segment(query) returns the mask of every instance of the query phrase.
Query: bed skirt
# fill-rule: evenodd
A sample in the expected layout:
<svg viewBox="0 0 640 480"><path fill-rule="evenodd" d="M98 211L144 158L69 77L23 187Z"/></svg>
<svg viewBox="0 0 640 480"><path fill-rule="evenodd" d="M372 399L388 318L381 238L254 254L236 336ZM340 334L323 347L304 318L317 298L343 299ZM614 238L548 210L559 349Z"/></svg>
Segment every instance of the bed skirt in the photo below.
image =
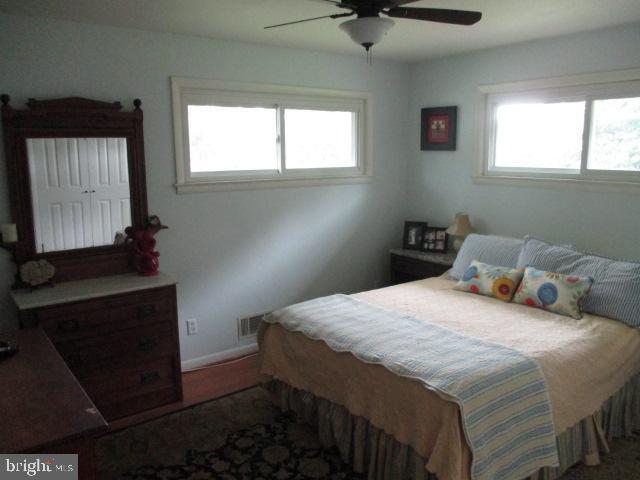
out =
<svg viewBox="0 0 640 480"><path fill-rule="evenodd" d="M363 417L351 415L345 407L315 396L308 392L296 389L276 379L270 379L262 384L272 395L276 403L282 410L295 412L299 420L317 428L320 441L326 446L336 446L344 462L350 465L356 473L366 473L369 480L437 480L436 476L425 469L426 460L417 454L411 447L399 442L382 430L372 425ZM571 466L581 461L588 465L600 464L600 453L609 451L609 442L612 438L628 436L640 429L640 374L634 377L620 390L606 401L599 410L565 431L556 438L561 466L544 468L532 476L530 480L555 480Z"/></svg>

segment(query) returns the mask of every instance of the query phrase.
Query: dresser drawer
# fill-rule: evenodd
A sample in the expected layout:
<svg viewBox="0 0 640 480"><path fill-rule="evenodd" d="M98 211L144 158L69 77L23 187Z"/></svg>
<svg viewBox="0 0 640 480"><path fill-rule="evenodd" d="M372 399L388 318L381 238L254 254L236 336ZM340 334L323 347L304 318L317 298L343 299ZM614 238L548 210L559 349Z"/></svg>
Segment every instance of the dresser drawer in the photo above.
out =
<svg viewBox="0 0 640 480"><path fill-rule="evenodd" d="M150 409L171 403L180 401L182 398L175 387L169 387L149 393L133 396L125 399L115 400L108 403L102 403L99 408L104 417L110 421Z"/></svg>
<svg viewBox="0 0 640 480"><path fill-rule="evenodd" d="M449 269L451 266L423 261L418 259L403 257L395 255L392 255L391 259L392 261L392 268L399 272L417 276L435 276L440 275Z"/></svg>
<svg viewBox="0 0 640 480"><path fill-rule="evenodd" d="M170 289L161 289L145 292L77 303L43 309L36 312L37 321L43 328L54 343L87 337L106 334L128 328L167 321L173 317L173 297Z"/></svg>
<svg viewBox="0 0 640 480"><path fill-rule="evenodd" d="M435 261L430 261L403 255L391 254L391 283L395 284L418 280L441 275L451 268L451 264L438 263ZM446 257L442 256L445 258L452 261L451 256Z"/></svg>
<svg viewBox="0 0 640 480"><path fill-rule="evenodd" d="M166 388L173 388L175 384L177 366L174 357L164 357L154 361L122 367L114 367L95 370L86 376L78 375L78 379L89 396L93 399L97 407L101 410L101 404L107 404L145 394Z"/></svg>
<svg viewBox="0 0 640 480"><path fill-rule="evenodd" d="M80 376L97 368L102 368L102 365L117 366L150 361L160 357L176 354L177 341L174 337L172 326L168 321L162 323L132 328L117 332L104 335L64 341L55 342L55 346L69 367L76 375Z"/></svg>
<svg viewBox="0 0 640 480"><path fill-rule="evenodd" d="M81 384L106 419L111 420L168 403L181 400L181 388L179 382L175 380L180 375L177 360L173 357L165 357L156 361L143 364L100 371L86 377L79 377Z"/></svg>

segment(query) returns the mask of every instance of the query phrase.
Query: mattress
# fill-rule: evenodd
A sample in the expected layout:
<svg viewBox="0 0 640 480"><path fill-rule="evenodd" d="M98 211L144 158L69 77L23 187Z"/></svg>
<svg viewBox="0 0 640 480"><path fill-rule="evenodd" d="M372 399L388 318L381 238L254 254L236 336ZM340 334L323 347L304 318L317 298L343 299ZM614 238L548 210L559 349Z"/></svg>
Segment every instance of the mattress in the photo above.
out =
<svg viewBox="0 0 640 480"><path fill-rule="evenodd" d="M621 388L629 378L640 370L640 332L619 322L591 315L578 320L531 308L453 290L454 282L441 277L360 293L353 296L360 300L437 324L457 332L513 348L537 360L542 368L547 381L557 435L599 409L603 402ZM426 468L441 480L469 479L470 452L461 428L460 413L456 404L412 380L395 375L381 366L362 363L351 354L334 352L324 342L310 339L299 333L289 332L279 325L271 325L261 333L261 373L345 407L354 415L361 416L402 443L409 445L427 461Z"/></svg>

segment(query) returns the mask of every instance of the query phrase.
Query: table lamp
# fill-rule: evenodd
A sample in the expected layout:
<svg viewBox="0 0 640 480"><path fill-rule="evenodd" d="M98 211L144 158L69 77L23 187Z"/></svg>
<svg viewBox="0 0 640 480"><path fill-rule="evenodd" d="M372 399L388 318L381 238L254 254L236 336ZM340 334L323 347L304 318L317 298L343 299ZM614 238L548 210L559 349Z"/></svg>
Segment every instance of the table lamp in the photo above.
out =
<svg viewBox="0 0 640 480"><path fill-rule="evenodd" d="M446 231L446 233L454 237L454 241L452 246L454 251L458 251L465 239L469 234L473 233L473 230L469 220L469 216L464 213L456 213L454 222Z"/></svg>

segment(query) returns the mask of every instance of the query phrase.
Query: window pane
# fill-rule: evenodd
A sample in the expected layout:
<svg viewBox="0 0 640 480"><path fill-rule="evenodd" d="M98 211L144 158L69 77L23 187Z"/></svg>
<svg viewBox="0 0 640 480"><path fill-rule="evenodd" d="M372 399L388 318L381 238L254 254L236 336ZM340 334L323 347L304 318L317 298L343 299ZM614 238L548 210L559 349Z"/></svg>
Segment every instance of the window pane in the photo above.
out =
<svg viewBox="0 0 640 480"><path fill-rule="evenodd" d="M634 98L598 100L593 102L592 123L593 121L590 153L588 164L589 169L630 171L640 171L640 97Z"/></svg>
<svg viewBox="0 0 640 480"><path fill-rule="evenodd" d="M497 130L496 138L495 167L503 167L533 169L567 169L580 170L585 102L564 102L562 103L536 104L508 104L498 106L496 114Z"/></svg>
<svg viewBox="0 0 640 480"><path fill-rule="evenodd" d="M252 108L188 105L189 147L191 172L212 172L258 170L278 170L277 138L276 127L276 108Z"/></svg>
<svg viewBox="0 0 640 480"><path fill-rule="evenodd" d="M355 114L351 112L285 109L285 135L286 167L291 169L355 167L357 162L354 153L353 123Z"/></svg>

